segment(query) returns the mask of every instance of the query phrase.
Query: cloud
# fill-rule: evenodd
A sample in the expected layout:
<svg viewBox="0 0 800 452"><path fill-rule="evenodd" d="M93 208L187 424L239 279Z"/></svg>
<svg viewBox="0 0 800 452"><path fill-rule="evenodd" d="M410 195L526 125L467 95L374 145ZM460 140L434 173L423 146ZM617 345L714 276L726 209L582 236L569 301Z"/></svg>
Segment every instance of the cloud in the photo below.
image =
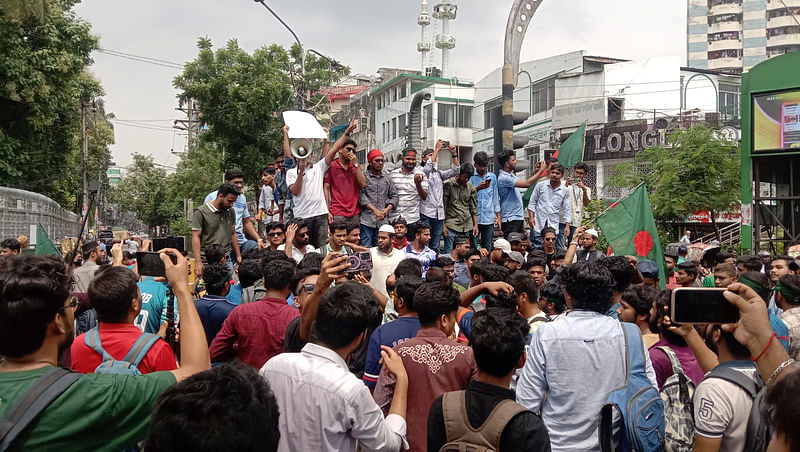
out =
<svg viewBox="0 0 800 452"><path fill-rule="evenodd" d="M294 41L288 31L260 5L250 0L187 0L120 2L104 0L85 0L76 6L77 14L92 24L93 32L100 36L100 47L180 63L192 60L196 54L196 40L206 35L219 47L233 37L248 51L273 42L288 46ZM685 31L686 3L681 0L663 2L627 0L545 0L535 15L526 35L521 52L523 61L584 49L595 55L625 58L637 58L660 55L678 55L685 61ZM419 1L355 0L336 2L320 0L283 1L267 0L268 4L296 31L305 46L317 50L350 66L353 72L371 74L379 67L419 68L420 58L416 48L420 30L416 22L420 9ZM90 69L102 82L106 91L107 110L121 119L164 120L144 123L164 127L172 126L170 118L180 118L172 79L181 71L94 53L95 65ZM455 2L460 9L450 28L458 43L450 58L453 75L476 81L502 64L504 30L511 1L463 0ZM183 150L186 139L176 133L117 125L113 156L120 165L127 165L133 152L154 155L156 163L174 166L179 159L169 149ZM442 61L436 51L434 58L437 65ZM429 0L429 11L436 1ZM430 26L429 36L436 30Z"/></svg>

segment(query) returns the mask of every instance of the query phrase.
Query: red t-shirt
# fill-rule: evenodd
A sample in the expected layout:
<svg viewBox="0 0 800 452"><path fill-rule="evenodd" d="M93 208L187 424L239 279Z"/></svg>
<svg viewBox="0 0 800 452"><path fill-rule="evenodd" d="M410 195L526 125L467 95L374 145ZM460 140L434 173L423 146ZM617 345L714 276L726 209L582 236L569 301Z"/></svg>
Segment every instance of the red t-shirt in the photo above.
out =
<svg viewBox="0 0 800 452"><path fill-rule="evenodd" d="M360 171L350 162L346 170L337 158L330 166L324 177L324 183L330 184L330 213L335 216L352 217L360 214L360 209L358 205L358 201L360 190L357 180L355 171Z"/></svg>
<svg viewBox="0 0 800 452"><path fill-rule="evenodd" d="M119 360L123 359L135 342L143 333L134 324L121 324L99 323L99 333L101 344L104 350L115 359ZM160 371L168 371L177 369L175 357L169 345L159 338L148 351L138 366L139 371L144 374ZM93 373L102 362L102 356L85 344L85 333L76 337L71 347L72 369L83 374Z"/></svg>

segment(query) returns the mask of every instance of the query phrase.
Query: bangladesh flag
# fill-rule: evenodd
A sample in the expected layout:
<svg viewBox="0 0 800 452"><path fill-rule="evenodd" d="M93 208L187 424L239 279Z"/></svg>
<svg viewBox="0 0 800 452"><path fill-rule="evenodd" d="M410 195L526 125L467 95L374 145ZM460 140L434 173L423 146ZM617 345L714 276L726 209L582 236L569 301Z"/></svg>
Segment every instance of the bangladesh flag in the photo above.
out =
<svg viewBox="0 0 800 452"><path fill-rule="evenodd" d="M60 253L58 249L49 238L43 226L39 222L37 230L36 244L35 255L55 255L60 256Z"/></svg>
<svg viewBox="0 0 800 452"><path fill-rule="evenodd" d="M584 154L586 121L584 121L581 126L566 139L556 151L553 155L565 168L572 168L583 159Z"/></svg>
<svg viewBox="0 0 800 452"><path fill-rule="evenodd" d="M630 195L611 205L609 209L597 218L597 224L602 231L615 255L633 255L640 259L645 258L653 261L659 266L659 273L660 285L662 289L666 288L666 272L663 254L646 188L642 183Z"/></svg>

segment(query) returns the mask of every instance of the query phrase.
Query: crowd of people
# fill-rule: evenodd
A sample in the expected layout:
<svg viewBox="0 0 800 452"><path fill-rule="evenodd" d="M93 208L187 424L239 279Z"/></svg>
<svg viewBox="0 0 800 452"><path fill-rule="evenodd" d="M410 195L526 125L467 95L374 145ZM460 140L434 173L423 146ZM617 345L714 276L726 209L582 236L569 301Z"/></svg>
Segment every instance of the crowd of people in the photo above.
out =
<svg viewBox="0 0 800 452"><path fill-rule="evenodd" d="M557 163L538 166L530 178L517 178L515 156L502 159L499 174L490 173L487 154L476 152L471 163L460 163L455 148L440 140L430 150L404 149L401 167L386 173L380 150L368 153L368 168L359 168L351 126L335 143L324 142L321 159L292 159L286 127L283 153L263 169L257 214L250 215L241 170L227 170L224 183L193 213L191 249L195 267L178 249L160 249L164 277L141 276L129 249L87 241L81 248L82 266L51 256L22 256L14 239L1 242L0 278L0 450L107 450L428 451L450 450L589 451L634 450L767 451L798 451L800 438L791 423L800 401L800 276L798 263L791 256L736 256L722 251L701 263L686 259L685 244L665 250L668 290L661 290L658 263L629 256L607 256L597 248L599 234L582 215L591 198L582 162L565 182L566 169ZM703 286L725 287L724 297L740 311L738 324L681 325L671 321L670 288ZM450 168L437 164L441 151L450 153ZM192 270L203 284L190 286ZM532 187L527 207L521 191Z"/></svg>

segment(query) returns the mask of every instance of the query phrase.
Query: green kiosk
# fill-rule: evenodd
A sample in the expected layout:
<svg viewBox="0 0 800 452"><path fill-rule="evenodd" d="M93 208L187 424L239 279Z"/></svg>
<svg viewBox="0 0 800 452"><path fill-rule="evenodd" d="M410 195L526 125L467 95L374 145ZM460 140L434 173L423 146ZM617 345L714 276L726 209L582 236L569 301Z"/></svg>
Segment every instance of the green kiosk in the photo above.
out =
<svg viewBox="0 0 800 452"><path fill-rule="evenodd" d="M791 245L800 244L800 52L792 52L771 58L757 65L742 76L742 130L741 153L742 218L741 245L742 251L756 253L764 249L773 254L785 254Z"/></svg>

